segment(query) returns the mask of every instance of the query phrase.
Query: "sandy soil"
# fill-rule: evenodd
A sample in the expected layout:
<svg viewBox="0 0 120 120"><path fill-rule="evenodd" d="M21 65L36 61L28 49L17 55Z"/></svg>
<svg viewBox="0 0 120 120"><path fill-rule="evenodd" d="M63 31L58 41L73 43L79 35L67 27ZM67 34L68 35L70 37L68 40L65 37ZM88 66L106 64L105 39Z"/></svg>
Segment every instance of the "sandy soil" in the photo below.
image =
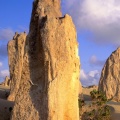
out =
<svg viewBox="0 0 120 120"><path fill-rule="evenodd" d="M14 102L8 101L6 99L6 93L9 93L9 89L8 87L4 87L0 85L0 120L10 120L11 111L10 108L13 108L14 104ZM112 114L111 112L112 116L112 120L120 120L120 102L111 101L107 104L111 107ZM90 91L91 91L95 88L83 88L83 96L86 103L90 103L91 101L90 95Z"/></svg>
<svg viewBox="0 0 120 120"><path fill-rule="evenodd" d="M120 102L111 101L109 102L108 103L109 107L110 106L112 113L111 112L112 120L120 120ZM95 88L84 88L82 89L83 91L83 97L86 102L86 103L90 103L91 101L90 95L90 91L91 91Z"/></svg>

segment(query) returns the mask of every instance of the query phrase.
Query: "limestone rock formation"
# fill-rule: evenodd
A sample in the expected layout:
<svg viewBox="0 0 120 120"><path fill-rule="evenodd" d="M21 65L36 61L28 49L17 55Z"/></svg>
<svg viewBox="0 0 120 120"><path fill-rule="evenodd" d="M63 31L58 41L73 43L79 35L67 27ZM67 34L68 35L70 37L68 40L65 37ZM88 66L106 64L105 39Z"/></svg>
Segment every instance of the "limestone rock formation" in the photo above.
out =
<svg viewBox="0 0 120 120"><path fill-rule="evenodd" d="M99 90L102 90L106 95L108 99L112 98L117 101L120 101L120 47L115 51L113 52L107 60L102 70L101 76L99 84Z"/></svg>
<svg viewBox="0 0 120 120"><path fill-rule="evenodd" d="M61 18L60 5L60 0L35 0L33 4L33 8L31 20L30 25L30 29L25 46L25 50L23 60L22 71L19 89L15 101L15 105L12 113L11 120L79 120L78 99L79 90L80 86L79 81L80 66L80 62L78 54L78 46L75 27L70 16L68 14Z"/></svg>
<svg viewBox="0 0 120 120"><path fill-rule="evenodd" d="M0 84L6 87L9 87L11 82L10 78L7 76L6 75L4 82L3 82Z"/></svg>
<svg viewBox="0 0 120 120"><path fill-rule="evenodd" d="M10 40L8 44L8 55L9 61L8 59L9 63L10 77L11 82L10 87L10 94L8 98L8 100L13 101L15 100L15 97L19 88L20 81L21 79L21 75L23 63L24 49L26 38L26 33L23 33L19 34L16 32L13 38L13 40Z"/></svg>

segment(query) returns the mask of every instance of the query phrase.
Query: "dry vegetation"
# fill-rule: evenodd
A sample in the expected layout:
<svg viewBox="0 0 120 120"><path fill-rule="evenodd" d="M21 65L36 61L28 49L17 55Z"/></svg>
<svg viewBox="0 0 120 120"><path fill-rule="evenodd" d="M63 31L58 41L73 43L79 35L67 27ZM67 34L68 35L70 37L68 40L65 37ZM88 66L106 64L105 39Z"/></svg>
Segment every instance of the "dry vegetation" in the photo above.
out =
<svg viewBox="0 0 120 120"><path fill-rule="evenodd" d="M83 120L111 120L111 114L110 107L107 105L106 104L109 100L107 99L103 92L99 91L98 91L94 89L94 90L90 92L90 94L92 101L88 103L85 103L85 101L80 99L79 100L80 115L80 119Z"/></svg>

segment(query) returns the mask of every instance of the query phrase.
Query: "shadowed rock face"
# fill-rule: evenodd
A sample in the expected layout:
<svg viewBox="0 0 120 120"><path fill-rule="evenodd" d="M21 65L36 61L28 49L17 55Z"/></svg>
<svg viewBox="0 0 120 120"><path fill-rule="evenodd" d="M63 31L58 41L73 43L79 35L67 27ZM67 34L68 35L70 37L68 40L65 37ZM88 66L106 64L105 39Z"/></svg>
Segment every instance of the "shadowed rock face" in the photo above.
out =
<svg viewBox="0 0 120 120"><path fill-rule="evenodd" d="M8 100L13 101L15 100L15 97L18 91L21 78L23 63L24 49L26 38L26 33L20 33L22 34L15 33L14 38L13 36L13 40L10 40L8 44L8 55L9 61L8 59L9 63L10 77L11 82L10 85L10 94L8 98Z"/></svg>
<svg viewBox="0 0 120 120"><path fill-rule="evenodd" d="M15 100L15 104L11 118L11 120L79 120L78 104L78 100L79 88L81 88L81 84L79 83L80 63L78 52L78 44L76 38L76 32L75 27L70 16L68 14L61 18L60 5L60 0L35 0L33 4L33 8L31 20L30 25L30 30L26 40L25 49L23 60L23 64L19 89Z"/></svg>
<svg viewBox="0 0 120 120"><path fill-rule="evenodd" d="M99 85L99 90L102 90L106 95L108 99L112 98L117 101L120 101L120 47L115 51L113 52L107 60L102 71L100 80Z"/></svg>

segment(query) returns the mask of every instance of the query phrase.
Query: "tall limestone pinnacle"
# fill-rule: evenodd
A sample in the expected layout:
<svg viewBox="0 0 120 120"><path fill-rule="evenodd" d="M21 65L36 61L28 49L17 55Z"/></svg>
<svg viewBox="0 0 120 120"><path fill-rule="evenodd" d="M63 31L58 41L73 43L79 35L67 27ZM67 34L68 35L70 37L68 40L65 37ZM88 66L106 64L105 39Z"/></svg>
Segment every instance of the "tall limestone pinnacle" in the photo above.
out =
<svg viewBox="0 0 120 120"><path fill-rule="evenodd" d="M16 32L13 38L13 40L10 40L8 43L8 47L7 45L8 51L8 59L9 63L10 77L10 95L8 96L8 100L10 101L14 101L15 99L15 97L18 91L21 78L21 75L23 63L24 49L26 38L26 33L23 33L19 34Z"/></svg>
<svg viewBox="0 0 120 120"><path fill-rule="evenodd" d="M113 100L120 101L120 47L115 51L113 52L107 60L102 70L101 76L99 84L99 90L102 90L106 95L108 99L112 98Z"/></svg>
<svg viewBox="0 0 120 120"><path fill-rule="evenodd" d="M79 82L80 66L80 60L78 54L78 46L75 27L70 16L68 14L61 18L60 5L60 0L34 0L33 4L33 8L31 20L29 33L26 39L24 50L23 63L21 67L21 76L19 88L17 94L15 98L15 103L12 114L11 120L79 120L78 98L79 90L81 86Z"/></svg>

